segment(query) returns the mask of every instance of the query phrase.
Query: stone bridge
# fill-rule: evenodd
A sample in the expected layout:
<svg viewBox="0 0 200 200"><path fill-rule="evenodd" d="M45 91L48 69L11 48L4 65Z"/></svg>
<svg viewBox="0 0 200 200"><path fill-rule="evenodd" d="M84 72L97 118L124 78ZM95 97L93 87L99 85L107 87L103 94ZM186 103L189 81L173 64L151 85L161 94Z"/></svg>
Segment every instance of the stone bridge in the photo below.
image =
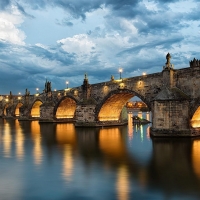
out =
<svg viewBox="0 0 200 200"><path fill-rule="evenodd" d="M82 86L56 91L51 91L51 82L46 82L44 92L39 94L32 95L26 90L25 95L21 96L14 96L11 92L9 96L2 95L0 98L0 116L7 118L18 118L18 120L39 120L40 123L45 122L70 122L74 121L75 126L91 126L89 127L103 126L122 125L127 123L127 113L124 107L128 100L135 96L139 97L143 101L145 102L152 114L152 119L151 136L196 136L200 135L200 91L199 87L200 83L200 61L195 59L190 62L190 67L179 69L174 69L174 67L170 62L171 57L169 53L166 56L166 62L161 72L129 78L121 78L116 81L112 75L110 81L94 84L90 84L87 76L85 75Z"/></svg>

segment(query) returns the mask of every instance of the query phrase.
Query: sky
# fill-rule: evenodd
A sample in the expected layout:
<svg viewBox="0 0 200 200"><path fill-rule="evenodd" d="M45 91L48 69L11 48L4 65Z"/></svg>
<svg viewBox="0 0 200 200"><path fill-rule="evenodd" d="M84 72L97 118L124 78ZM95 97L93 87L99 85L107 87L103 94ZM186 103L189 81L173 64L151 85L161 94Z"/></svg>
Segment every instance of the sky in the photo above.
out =
<svg viewBox="0 0 200 200"><path fill-rule="evenodd" d="M60 90L66 88L66 81L69 81L68 87L76 87L81 86L86 72L90 84L109 81L112 74L115 79L119 79L119 68L123 68L122 78L140 76L144 72L148 74L152 73L161 72L166 60L166 55L168 52L172 55L171 61L175 69L189 67L189 61L195 58L200 60L200 0L182 0L178 1L174 0L0 0L0 94L9 94L11 90L13 94L24 93L27 88L31 94L36 93L36 87L41 92L43 91L46 79L51 82L52 90Z"/></svg>

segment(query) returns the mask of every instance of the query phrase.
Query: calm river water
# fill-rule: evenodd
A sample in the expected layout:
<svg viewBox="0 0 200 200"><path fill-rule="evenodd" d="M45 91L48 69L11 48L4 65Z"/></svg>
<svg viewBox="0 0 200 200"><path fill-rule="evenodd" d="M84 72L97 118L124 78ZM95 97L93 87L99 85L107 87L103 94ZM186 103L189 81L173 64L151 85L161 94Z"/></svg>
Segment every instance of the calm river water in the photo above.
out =
<svg viewBox="0 0 200 200"><path fill-rule="evenodd" d="M29 122L25 121L11 120L0 119L0 199L3 200L109 200L143 200L192 199L200 199L200 140L196 139L151 139L149 135L149 125L137 126L133 126L131 122L126 126L107 128L75 128L73 124L40 124L36 121Z"/></svg>

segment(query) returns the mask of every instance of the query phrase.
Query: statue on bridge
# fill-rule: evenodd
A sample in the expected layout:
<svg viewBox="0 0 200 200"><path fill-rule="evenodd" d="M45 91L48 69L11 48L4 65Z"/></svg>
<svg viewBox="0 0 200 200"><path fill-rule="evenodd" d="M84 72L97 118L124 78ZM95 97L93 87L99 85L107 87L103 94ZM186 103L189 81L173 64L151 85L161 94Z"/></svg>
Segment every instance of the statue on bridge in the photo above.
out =
<svg viewBox="0 0 200 200"><path fill-rule="evenodd" d="M10 90L10 95L8 96L9 104L12 105L13 103L13 96L11 91Z"/></svg>
<svg viewBox="0 0 200 200"><path fill-rule="evenodd" d="M200 66L200 60L194 58L194 59L190 61L190 67L193 67Z"/></svg>
<svg viewBox="0 0 200 200"><path fill-rule="evenodd" d="M25 104L28 105L29 103L30 90L29 92L26 88L25 93Z"/></svg>
<svg viewBox="0 0 200 200"><path fill-rule="evenodd" d="M45 93L47 93L51 92L51 82L50 82L46 80L45 87L45 91L44 89Z"/></svg>
<svg viewBox="0 0 200 200"><path fill-rule="evenodd" d="M52 99L52 93L51 86L51 82L46 80L45 84L45 88L44 91L46 94L46 101L51 101Z"/></svg>
<svg viewBox="0 0 200 200"><path fill-rule="evenodd" d="M162 68L165 69L172 69L173 68L173 64L170 63L171 56L169 52L166 56L167 62L166 62L164 67Z"/></svg>
<svg viewBox="0 0 200 200"><path fill-rule="evenodd" d="M10 90L10 94L8 98L10 99L8 100L12 100L13 98L12 92Z"/></svg>

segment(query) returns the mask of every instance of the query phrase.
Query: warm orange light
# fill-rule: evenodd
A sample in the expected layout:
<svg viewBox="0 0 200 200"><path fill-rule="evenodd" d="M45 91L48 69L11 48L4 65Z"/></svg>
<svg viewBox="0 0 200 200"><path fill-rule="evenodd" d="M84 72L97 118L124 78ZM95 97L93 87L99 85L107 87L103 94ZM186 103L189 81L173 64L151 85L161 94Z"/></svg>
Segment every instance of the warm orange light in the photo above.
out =
<svg viewBox="0 0 200 200"><path fill-rule="evenodd" d="M76 103L73 99L69 98L65 98L60 104L58 108L57 107L56 116L57 119L66 118L73 118L74 116L75 111L76 107Z"/></svg>
<svg viewBox="0 0 200 200"><path fill-rule="evenodd" d="M31 116L34 117L40 117L40 106L42 103L42 102L38 100L38 101L35 102L32 107L31 112Z"/></svg>
<svg viewBox="0 0 200 200"><path fill-rule="evenodd" d="M42 163L43 153L41 142L41 138L40 129L39 123L36 121L32 121L31 124L31 131L32 135L31 135L34 142L34 146L33 151L34 161L35 165L40 165Z"/></svg>
<svg viewBox="0 0 200 200"><path fill-rule="evenodd" d="M15 116L19 116L19 109L23 104L22 103L18 103L15 110Z"/></svg>
<svg viewBox="0 0 200 200"><path fill-rule="evenodd" d="M117 173L117 177L116 188L118 196L118 200L128 200L129 198L130 189L130 185L129 178L128 180L129 174L127 168L127 166L123 165L121 165L118 169Z"/></svg>
<svg viewBox="0 0 200 200"><path fill-rule="evenodd" d="M200 127L200 105L194 114L191 121L191 126L194 128Z"/></svg>
<svg viewBox="0 0 200 200"><path fill-rule="evenodd" d="M200 180L200 166L199 168L200 164L200 140L196 140L193 142L192 149L192 158L193 168L195 173L198 177Z"/></svg>
<svg viewBox="0 0 200 200"><path fill-rule="evenodd" d="M112 121L119 120L120 116L120 114L124 106L129 99L132 98L133 95L131 94L127 94L119 93L114 95L108 99L107 100L103 105L101 108L100 113L99 111L98 117L99 121Z"/></svg>
<svg viewBox="0 0 200 200"><path fill-rule="evenodd" d="M100 129L99 139L99 143L101 151L105 154L105 155L110 156L114 159L115 158L123 157L125 152L124 144L122 138L120 134L120 132L119 128L109 128L107 129Z"/></svg>

